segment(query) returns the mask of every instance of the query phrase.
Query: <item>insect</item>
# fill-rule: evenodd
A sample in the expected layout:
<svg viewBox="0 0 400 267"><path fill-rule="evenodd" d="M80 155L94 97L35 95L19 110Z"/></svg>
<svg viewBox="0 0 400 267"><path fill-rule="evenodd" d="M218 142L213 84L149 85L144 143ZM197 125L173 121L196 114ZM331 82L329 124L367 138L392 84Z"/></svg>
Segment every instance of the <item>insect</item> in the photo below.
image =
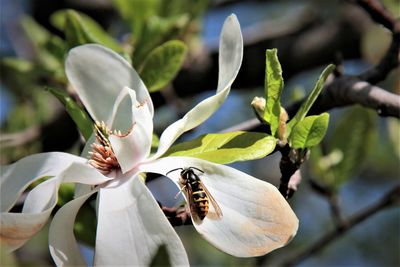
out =
<svg viewBox="0 0 400 267"><path fill-rule="evenodd" d="M181 170L180 175L179 184L181 185L181 189L179 193L183 191L188 199L189 205L192 215L197 216L201 221L207 216L209 209L209 204L210 202L213 206L216 214L218 218L222 218L222 212L219 206L199 177L193 170L196 170L204 174L204 171L194 167L190 167L186 168L177 168L170 171L165 175L178 170Z"/></svg>

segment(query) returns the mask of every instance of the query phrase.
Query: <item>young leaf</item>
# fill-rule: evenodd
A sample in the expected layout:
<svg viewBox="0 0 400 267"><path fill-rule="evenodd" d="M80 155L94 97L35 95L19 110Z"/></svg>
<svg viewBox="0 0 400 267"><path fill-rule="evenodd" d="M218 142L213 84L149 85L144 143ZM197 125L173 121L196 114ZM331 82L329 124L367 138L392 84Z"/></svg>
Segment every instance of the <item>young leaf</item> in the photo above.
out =
<svg viewBox="0 0 400 267"><path fill-rule="evenodd" d="M270 50L266 50L266 59L265 80L265 84L266 106L264 112L264 118L270 125L271 133L273 136L277 136L276 133L278 129L281 109L280 98L283 87L283 83L282 70L277 55L277 49L272 49Z"/></svg>
<svg viewBox="0 0 400 267"><path fill-rule="evenodd" d="M65 32L70 47L87 43L98 43L110 48L117 52L123 52L123 49L119 43L114 39L94 20L90 17L82 13L78 12L74 10L63 10L55 12L52 16L51 20L54 26L61 30Z"/></svg>
<svg viewBox="0 0 400 267"><path fill-rule="evenodd" d="M67 112L71 117L86 140L89 139L93 132L93 122L90 117L72 98L64 91L60 89L51 87L46 87L59 101L63 103L65 107Z"/></svg>
<svg viewBox="0 0 400 267"><path fill-rule="evenodd" d="M141 77L150 92L154 92L159 90L166 86L176 75L180 69L187 51L187 46L182 42L177 40L173 40L167 42L160 46L156 48L149 54L144 62L140 72Z"/></svg>
<svg viewBox="0 0 400 267"><path fill-rule="evenodd" d="M290 133L294 126L299 122L304 119L304 118L319 95L323 88L325 82L330 73L334 70L335 66L333 64L329 64L324 70L321 74L314 88L306 100L301 106L294 117L291 119L287 125L287 136L290 136Z"/></svg>
<svg viewBox="0 0 400 267"><path fill-rule="evenodd" d="M268 155L274 150L276 143L276 139L273 137L263 133L246 132L239 131L235 132L212 134L207 134L190 141L181 143L171 147L163 156L186 156L204 159L212 162L224 164L240 161L252 160L262 158Z"/></svg>
<svg viewBox="0 0 400 267"><path fill-rule="evenodd" d="M324 113L317 116L312 116L306 117L294 126L291 134L289 140L290 145L292 148L301 149L309 148L319 144L325 135L327 130L329 119L329 113Z"/></svg>

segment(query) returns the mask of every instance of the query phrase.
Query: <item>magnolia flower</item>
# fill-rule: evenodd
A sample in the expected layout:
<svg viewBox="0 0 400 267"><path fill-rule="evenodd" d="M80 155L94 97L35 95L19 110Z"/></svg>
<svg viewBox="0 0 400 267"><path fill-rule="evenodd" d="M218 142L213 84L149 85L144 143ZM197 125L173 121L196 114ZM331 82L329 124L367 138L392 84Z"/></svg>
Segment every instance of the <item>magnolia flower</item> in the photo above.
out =
<svg viewBox="0 0 400 267"><path fill-rule="evenodd" d="M153 105L147 89L133 68L120 56L107 48L92 44L81 46L71 50L66 61L66 74L92 118L97 121L96 132L85 148L83 155L89 155L90 159L62 153L46 153L29 156L13 164L2 168L0 189L1 195L1 242L12 251L21 246L44 225L57 201L57 192L61 183L69 182L81 184L75 198L63 206L56 214L51 223L49 233L49 244L51 255L57 265L84 265L73 231L74 221L80 208L90 196L97 192L97 223L94 265L148 265L160 245L164 244L169 254L172 265L189 265L183 245L139 175L145 171L164 175L176 168L194 167L202 171L200 178L222 210L222 217L216 217L212 204L206 217L202 220L193 220L193 224L201 235L216 247L234 256L247 257L263 255L286 244L295 235L298 225L298 220L288 204L275 187L232 168L198 159L185 157L161 157L181 134L199 125L215 112L225 99L241 65L243 45L239 24L235 16L229 16L223 26L220 43L218 88L216 94L200 102L181 119L169 126L161 135L158 150L153 156L150 151L153 128ZM28 195L21 213L9 213L10 209L15 203L22 192L31 183L43 176L53 176L34 188ZM170 172L167 176L179 186L179 172Z"/></svg>

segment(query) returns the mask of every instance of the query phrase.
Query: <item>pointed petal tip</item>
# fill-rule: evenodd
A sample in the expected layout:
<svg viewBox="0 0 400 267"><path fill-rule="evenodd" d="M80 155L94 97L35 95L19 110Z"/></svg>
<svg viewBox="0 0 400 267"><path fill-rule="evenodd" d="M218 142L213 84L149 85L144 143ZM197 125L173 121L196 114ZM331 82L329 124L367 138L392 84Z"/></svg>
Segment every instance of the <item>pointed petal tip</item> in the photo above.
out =
<svg viewBox="0 0 400 267"><path fill-rule="evenodd" d="M231 13L227 18L227 20L231 20L239 22L238 21L238 19L235 13Z"/></svg>
<svg viewBox="0 0 400 267"><path fill-rule="evenodd" d="M240 24L238 19L235 13L233 13L227 17L224 23L224 28L227 24L231 24L239 28L240 30Z"/></svg>

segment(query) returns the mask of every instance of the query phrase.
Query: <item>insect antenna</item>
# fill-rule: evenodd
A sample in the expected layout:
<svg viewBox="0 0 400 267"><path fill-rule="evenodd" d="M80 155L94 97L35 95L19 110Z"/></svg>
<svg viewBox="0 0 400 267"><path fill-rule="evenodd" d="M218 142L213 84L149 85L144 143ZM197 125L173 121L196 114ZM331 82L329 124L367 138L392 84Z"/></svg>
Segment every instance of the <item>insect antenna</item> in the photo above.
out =
<svg viewBox="0 0 400 267"><path fill-rule="evenodd" d="M166 175L167 175L172 172L179 170L182 170L183 172L183 168L175 168L177 169L173 169L167 172Z"/></svg>
<svg viewBox="0 0 400 267"><path fill-rule="evenodd" d="M204 173L204 171L195 167L189 167L189 169L193 169L197 170L202 173Z"/></svg>

